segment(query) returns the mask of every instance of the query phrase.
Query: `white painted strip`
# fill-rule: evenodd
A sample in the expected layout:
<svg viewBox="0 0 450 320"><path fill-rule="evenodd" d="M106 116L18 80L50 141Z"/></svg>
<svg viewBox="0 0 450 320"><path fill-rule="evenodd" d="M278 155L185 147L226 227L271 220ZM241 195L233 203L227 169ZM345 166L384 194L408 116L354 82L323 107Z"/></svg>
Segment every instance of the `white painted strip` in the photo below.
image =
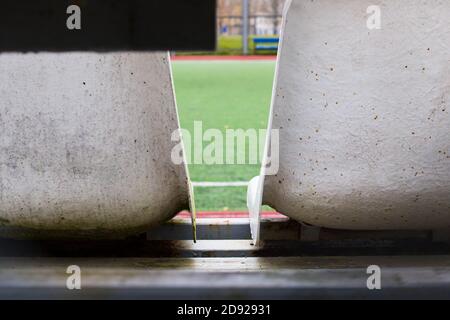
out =
<svg viewBox="0 0 450 320"><path fill-rule="evenodd" d="M248 182L192 182L192 185L195 187L209 188L212 187L246 187L248 186Z"/></svg>

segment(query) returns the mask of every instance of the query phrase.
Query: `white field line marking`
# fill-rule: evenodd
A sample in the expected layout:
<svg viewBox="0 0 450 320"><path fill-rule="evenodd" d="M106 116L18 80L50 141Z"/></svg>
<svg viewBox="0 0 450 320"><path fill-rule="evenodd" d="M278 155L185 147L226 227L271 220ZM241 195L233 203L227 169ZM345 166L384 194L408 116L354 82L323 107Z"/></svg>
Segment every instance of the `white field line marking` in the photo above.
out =
<svg viewBox="0 0 450 320"><path fill-rule="evenodd" d="M248 182L192 182L193 187L209 188L216 187L246 187L248 186Z"/></svg>

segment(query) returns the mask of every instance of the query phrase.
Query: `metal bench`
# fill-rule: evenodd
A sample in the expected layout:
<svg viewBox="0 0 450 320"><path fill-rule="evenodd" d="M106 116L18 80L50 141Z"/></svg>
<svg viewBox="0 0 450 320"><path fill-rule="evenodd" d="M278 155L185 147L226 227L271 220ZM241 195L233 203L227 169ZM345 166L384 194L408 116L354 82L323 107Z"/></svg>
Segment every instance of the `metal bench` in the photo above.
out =
<svg viewBox="0 0 450 320"><path fill-rule="evenodd" d="M260 51L276 51L278 50L279 38L277 37L256 37L258 38L253 38L255 52Z"/></svg>

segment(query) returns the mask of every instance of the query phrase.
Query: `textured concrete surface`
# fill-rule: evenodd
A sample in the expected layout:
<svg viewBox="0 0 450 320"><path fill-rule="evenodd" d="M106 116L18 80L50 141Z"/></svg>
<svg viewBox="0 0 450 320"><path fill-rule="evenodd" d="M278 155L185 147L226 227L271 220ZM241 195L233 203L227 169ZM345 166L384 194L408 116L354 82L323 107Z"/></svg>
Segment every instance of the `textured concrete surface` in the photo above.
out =
<svg viewBox="0 0 450 320"><path fill-rule="evenodd" d="M376 3L381 8L381 30L368 30L366 23L369 16L365 11L374 1L360 0L292 1L287 17L279 59L273 110L273 129L280 129L280 170L278 175L266 177L264 203L297 220L323 227L343 229L423 229L449 228L450 224L450 39L450 2L435 0L424 1L392 0L381 0Z"/></svg>
<svg viewBox="0 0 450 320"><path fill-rule="evenodd" d="M23 237L121 237L145 231L151 226L169 219L182 209L188 208L187 177L184 166L175 166L171 160L171 151L175 143L171 141L171 133L179 128L168 55L164 53L119 53L97 54L93 53L31 54L0 54L0 223L2 236Z"/></svg>

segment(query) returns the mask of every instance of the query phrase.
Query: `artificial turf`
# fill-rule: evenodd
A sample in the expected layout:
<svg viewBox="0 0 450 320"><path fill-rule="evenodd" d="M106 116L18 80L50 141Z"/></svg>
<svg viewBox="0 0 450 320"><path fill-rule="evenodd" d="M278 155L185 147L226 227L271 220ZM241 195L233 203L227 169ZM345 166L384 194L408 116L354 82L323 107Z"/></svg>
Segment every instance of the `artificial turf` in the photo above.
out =
<svg viewBox="0 0 450 320"><path fill-rule="evenodd" d="M181 127L188 130L193 134L194 121L202 121L203 130L212 129L219 129L225 134L226 129L266 129L270 104L275 63L271 61L174 61L172 64L178 108L181 122ZM197 210L205 211L242 210L246 209L246 188L240 187L230 187L226 188L195 188ZM190 164L189 169L192 181L223 182L248 181L259 173L260 165L198 165ZM228 151L224 145L224 155Z"/></svg>

